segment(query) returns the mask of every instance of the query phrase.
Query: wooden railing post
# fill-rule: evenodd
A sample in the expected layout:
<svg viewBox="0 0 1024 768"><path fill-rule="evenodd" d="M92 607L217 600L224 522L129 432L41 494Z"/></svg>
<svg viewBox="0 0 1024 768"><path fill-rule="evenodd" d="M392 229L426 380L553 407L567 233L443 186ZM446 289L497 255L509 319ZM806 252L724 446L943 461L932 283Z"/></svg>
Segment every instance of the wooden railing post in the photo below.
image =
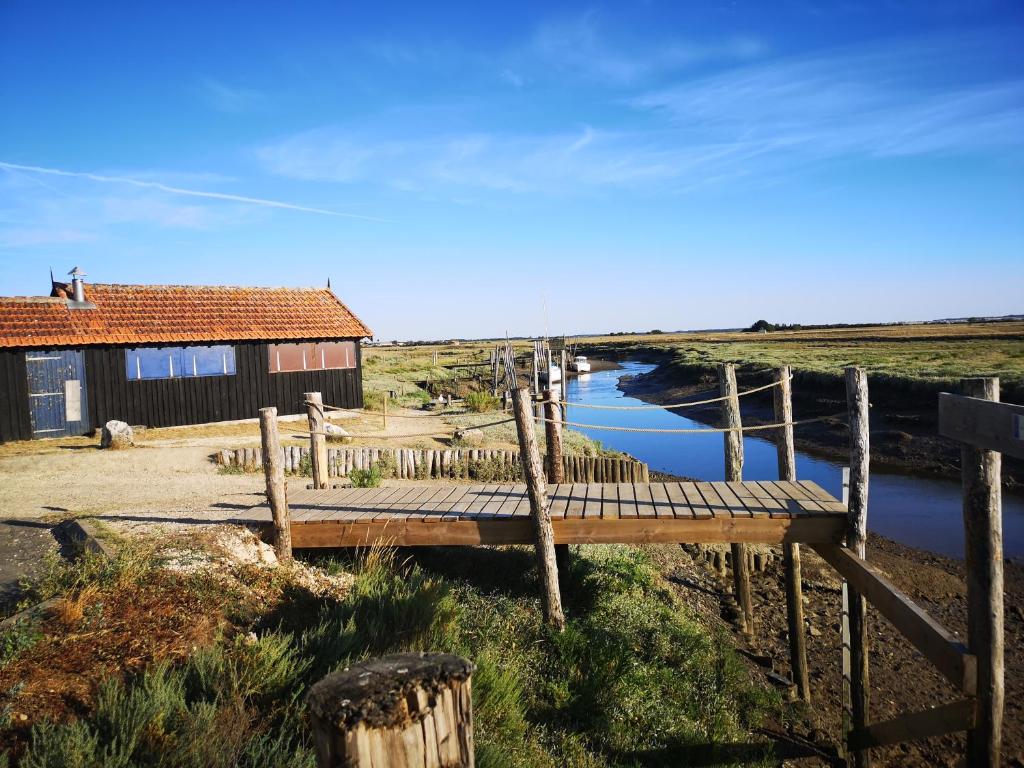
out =
<svg viewBox="0 0 1024 768"><path fill-rule="evenodd" d="M404 653L355 663L343 671L330 674L311 687L306 699L319 768L375 768L380 765L395 768L473 768L474 762L471 681L474 664L458 656L434 653Z"/></svg>
<svg viewBox="0 0 1024 768"><path fill-rule="evenodd" d="M562 444L562 426L561 407L555 390L550 387L543 392L544 400L545 430L547 470L547 482L555 485L565 482L565 475ZM560 573L568 569L569 561L569 544L555 544L556 563Z"/></svg>
<svg viewBox="0 0 1024 768"><path fill-rule="evenodd" d="M849 420L850 448L850 486L849 490L847 547L859 557L865 560L866 548L870 453L868 381L864 371L856 367L847 367L845 373ZM847 583L850 663L851 726L853 730L862 730L867 726L869 715L869 655L866 599ZM853 765L860 768L870 765L870 755L867 749L855 751L849 756Z"/></svg>
<svg viewBox="0 0 1024 768"><path fill-rule="evenodd" d="M528 488L535 539L535 546L543 588L543 604L546 623L558 631L564 630L565 622L560 595L552 526L541 458L535 432L528 389L517 387L513 389L513 408L517 426L520 456Z"/></svg>
<svg viewBox="0 0 1024 768"><path fill-rule="evenodd" d="M742 481L743 454L743 435L740 429L742 425L734 364L725 363L718 366L720 394L725 399L721 401L722 426L731 430L724 433L725 479L731 482ZM744 633L754 635L754 623L748 559L746 544L732 543L731 549L735 596L740 610Z"/></svg>
<svg viewBox="0 0 1024 768"><path fill-rule="evenodd" d="M283 562L290 561L292 557L290 522L284 473L282 449L280 443L277 425L277 410L274 406L260 409L261 444L263 456L263 465L266 484L266 493L272 516L274 535L273 545L278 560Z"/></svg>
<svg viewBox="0 0 1024 768"><path fill-rule="evenodd" d="M806 702L810 701L809 673L807 664L802 595L801 558L799 544L785 542L783 546L783 558L787 606L787 620L792 679L796 686L798 697ZM775 422L788 424L777 431L776 442L779 479L792 482L796 480L795 449L794 445L791 373L790 366L783 366L775 371L776 386L773 391Z"/></svg>
<svg viewBox="0 0 1024 768"><path fill-rule="evenodd" d="M1001 499L1001 453L963 444L961 451L965 540L965 562L967 578L967 642L969 651L977 657L977 725L967 734L967 764L981 768L1001 765L1001 731L1004 703L1004 613ZM961 381L962 394L979 399L999 401L999 378L970 378Z"/></svg>
<svg viewBox="0 0 1024 768"><path fill-rule="evenodd" d="M322 398L320 392L308 392L303 395L307 406L308 419L310 434L310 452L312 471L312 483L314 489L326 489L328 485L328 471L326 439L324 428L325 420Z"/></svg>

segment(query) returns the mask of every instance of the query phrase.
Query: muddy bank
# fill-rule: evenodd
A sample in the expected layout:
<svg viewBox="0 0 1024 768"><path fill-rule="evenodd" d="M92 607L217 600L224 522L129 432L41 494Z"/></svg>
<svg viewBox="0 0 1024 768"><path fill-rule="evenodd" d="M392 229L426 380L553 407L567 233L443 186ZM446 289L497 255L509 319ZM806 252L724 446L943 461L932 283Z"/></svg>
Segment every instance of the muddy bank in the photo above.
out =
<svg viewBox="0 0 1024 768"><path fill-rule="evenodd" d="M690 556L677 565L670 578L678 585L681 598L701 613L710 624L724 624L748 659L771 680L790 677L783 573L780 550L760 547L774 554L762 571L752 572L756 635L750 640L737 629L737 610L731 594L731 571L717 571L707 554L715 547L683 546ZM796 719L786 726L794 740L836 744L842 723L839 625L840 591L838 576L806 546L802 547L807 648L812 692L811 706L796 705ZM952 687L884 618L869 610L871 702L871 720L879 721L957 699ZM867 557L902 590L947 629L964 638L966 631L966 594L963 563L869 534ZM1004 758L1007 765L1024 765L1024 609L1024 568L1008 562L1005 573L1006 611ZM963 763L964 734L953 734L871 751L877 766L955 766Z"/></svg>
<svg viewBox="0 0 1024 768"><path fill-rule="evenodd" d="M872 407L871 424L871 458L873 466L901 472L958 479L960 475L960 448L958 444L937 435L938 391L928 386L884 378L872 378L869 383ZM797 419L831 417L815 423L798 426L794 432L797 449L823 458L841 461L848 457L845 388L841 379L794 372L793 386L794 410ZM675 403L717 395L717 377L712 369L681 365L662 358L656 368L647 374L622 378L618 387L627 395L654 404ZM772 394L768 391L741 398L741 409L744 424L754 425L774 422ZM1003 479L1005 488L1024 488L1024 461L1003 456ZM737 368L737 378L740 391L771 382L769 371ZM685 416L703 423L716 426L720 416L717 404L685 409Z"/></svg>

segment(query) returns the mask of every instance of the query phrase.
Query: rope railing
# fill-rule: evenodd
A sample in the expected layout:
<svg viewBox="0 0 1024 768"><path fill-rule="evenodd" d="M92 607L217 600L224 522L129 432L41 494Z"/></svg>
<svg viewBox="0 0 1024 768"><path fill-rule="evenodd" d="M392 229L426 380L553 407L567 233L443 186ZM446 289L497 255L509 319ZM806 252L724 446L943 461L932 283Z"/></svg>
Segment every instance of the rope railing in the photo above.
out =
<svg viewBox="0 0 1024 768"><path fill-rule="evenodd" d="M406 414L396 413L390 411L386 414L388 419L395 418L414 419L435 418L445 416L465 415L469 411L449 411L441 413ZM383 416L383 413L367 411L363 409L346 408L325 404L321 407L326 411L343 412L350 413L354 415L377 416ZM308 401L303 404L307 406L314 405L320 408L319 404L310 403Z"/></svg>
<svg viewBox="0 0 1024 768"><path fill-rule="evenodd" d="M669 410L693 407L720 402L730 398L730 396L720 396L712 398L694 401L690 401L673 404L632 406L623 406L583 403L560 400L561 404L573 407L606 410L638 411L645 410ZM736 393L737 398L767 390L780 385L782 381L778 381Z"/></svg>
<svg viewBox="0 0 1024 768"><path fill-rule="evenodd" d="M782 428L790 426L796 426L841 418L847 414L840 413L799 420L760 425L716 428L711 427L703 428L682 428L676 429L632 427L581 423L569 421L554 420L543 417L533 417L537 423L558 423L564 426L610 431L638 433L675 434L718 434L730 432L751 432Z"/></svg>

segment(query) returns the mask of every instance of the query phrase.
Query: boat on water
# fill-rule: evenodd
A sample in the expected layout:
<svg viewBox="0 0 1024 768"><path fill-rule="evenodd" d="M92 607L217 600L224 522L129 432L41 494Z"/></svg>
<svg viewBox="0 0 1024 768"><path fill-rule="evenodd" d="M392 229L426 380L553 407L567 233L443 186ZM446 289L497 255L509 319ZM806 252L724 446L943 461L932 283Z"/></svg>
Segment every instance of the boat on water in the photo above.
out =
<svg viewBox="0 0 1024 768"><path fill-rule="evenodd" d="M543 369L540 373L540 378L548 384L553 384L562 380L562 372L560 366L554 365L550 365L545 372Z"/></svg>
<svg viewBox="0 0 1024 768"><path fill-rule="evenodd" d="M585 356L579 355L573 358L570 364L570 369L578 373L589 373L591 370L591 366L588 360Z"/></svg>

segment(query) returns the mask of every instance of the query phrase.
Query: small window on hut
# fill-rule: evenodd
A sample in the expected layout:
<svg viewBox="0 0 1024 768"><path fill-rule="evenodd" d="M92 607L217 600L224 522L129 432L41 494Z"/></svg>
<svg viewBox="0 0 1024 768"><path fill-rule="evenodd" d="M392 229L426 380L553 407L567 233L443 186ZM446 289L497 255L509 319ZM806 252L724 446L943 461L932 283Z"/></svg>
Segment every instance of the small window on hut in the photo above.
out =
<svg viewBox="0 0 1024 768"><path fill-rule="evenodd" d="M206 346L141 348L126 350L126 375L129 380L142 380L176 378L185 378L235 374L235 347L228 345Z"/></svg>
<svg viewBox="0 0 1024 768"><path fill-rule="evenodd" d="M270 373L292 372L312 370L341 369L356 368L356 353L354 341L338 342L275 344L268 345Z"/></svg>

